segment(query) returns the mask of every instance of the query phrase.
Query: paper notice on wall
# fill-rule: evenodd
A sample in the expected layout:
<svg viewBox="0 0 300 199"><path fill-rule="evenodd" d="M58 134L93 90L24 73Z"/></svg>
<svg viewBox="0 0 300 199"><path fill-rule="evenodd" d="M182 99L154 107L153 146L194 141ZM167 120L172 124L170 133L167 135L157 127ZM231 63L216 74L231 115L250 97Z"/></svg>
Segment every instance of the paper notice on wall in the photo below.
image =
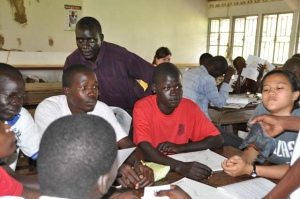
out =
<svg viewBox="0 0 300 199"><path fill-rule="evenodd" d="M64 30L68 30L69 31L75 30L76 25L77 21L81 18L82 14L82 8L81 6L71 5L64 5L65 13L65 21Z"/></svg>

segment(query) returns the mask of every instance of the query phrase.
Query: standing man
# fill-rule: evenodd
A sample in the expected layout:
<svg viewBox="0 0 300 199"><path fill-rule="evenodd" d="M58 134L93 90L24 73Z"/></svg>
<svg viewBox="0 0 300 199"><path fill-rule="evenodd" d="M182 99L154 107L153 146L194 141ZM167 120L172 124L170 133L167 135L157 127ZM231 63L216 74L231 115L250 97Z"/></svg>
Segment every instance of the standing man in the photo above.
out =
<svg viewBox="0 0 300 199"><path fill-rule="evenodd" d="M131 112L136 101L152 93L151 89L152 81L151 77L154 69L154 66L144 60L135 54L120 46L103 41L104 37L100 23L95 18L89 17L84 17L77 22L75 31L76 37L77 49L70 55L67 58L64 66L64 70L73 64L84 64L91 68L95 73L99 82L99 89L100 93L98 99L109 106L117 106L129 112ZM144 82L140 84L136 81L141 80Z"/></svg>
<svg viewBox="0 0 300 199"><path fill-rule="evenodd" d="M221 56L215 56L207 61L202 63L206 65L200 65L200 67L186 71L183 76L183 97L190 99L196 103L210 120L211 120L208 114L208 107L210 102L215 106L220 108L224 106L228 97L229 93L229 82L234 72L233 68L228 66L227 60ZM216 78L223 75L225 73L224 80L221 86L219 90L218 90L215 79Z"/></svg>

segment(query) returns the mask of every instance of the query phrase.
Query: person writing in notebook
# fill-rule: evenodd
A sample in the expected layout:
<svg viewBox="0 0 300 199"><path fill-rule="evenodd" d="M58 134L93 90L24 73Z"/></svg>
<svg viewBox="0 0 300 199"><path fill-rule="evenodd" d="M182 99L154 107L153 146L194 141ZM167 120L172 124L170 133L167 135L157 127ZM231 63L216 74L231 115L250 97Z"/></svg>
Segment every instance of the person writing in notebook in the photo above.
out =
<svg viewBox="0 0 300 199"><path fill-rule="evenodd" d="M75 64L66 69L63 74L63 85L64 95L49 97L41 102L36 109L34 118L38 128L39 134L43 135L47 127L55 120L66 115L79 114L90 114L99 116L105 118L113 127L116 133L116 138L119 148L128 148L135 147L134 143L129 138L120 125L111 109L105 104L97 100L99 92L98 87L98 80L93 70L86 66L78 64ZM126 164L123 164L119 169L119 174L123 174L121 178L118 178L118 182L124 187L139 188L152 185L154 180L153 175L153 171L149 167L145 166L139 161L144 159L141 151L137 148L127 160Z"/></svg>
<svg viewBox="0 0 300 199"><path fill-rule="evenodd" d="M140 147L146 160L165 165L169 165L171 169L189 178L197 180L204 179L210 177L212 172L209 167L198 162L182 162L173 159L165 155L172 153L179 153L217 148L222 146L223 140L215 126L209 121L197 105L189 99L182 98L182 80L181 73L177 67L170 63L163 63L155 68L153 76L153 83L152 90L156 95L149 96L138 101L135 105L133 114L134 136L134 143Z"/></svg>

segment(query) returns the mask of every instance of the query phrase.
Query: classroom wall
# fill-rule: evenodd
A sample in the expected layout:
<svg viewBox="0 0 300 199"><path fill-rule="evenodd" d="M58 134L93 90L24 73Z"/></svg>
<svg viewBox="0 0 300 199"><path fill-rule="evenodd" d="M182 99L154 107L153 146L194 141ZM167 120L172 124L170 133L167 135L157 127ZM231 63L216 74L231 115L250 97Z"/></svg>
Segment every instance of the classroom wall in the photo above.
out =
<svg viewBox="0 0 300 199"><path fill-rule="evenodd" d="M64 4L80 5L82 4L82 0L19 0L15 1L5 0L1 0L0 13L0 49L13 50L30 51L34 52L38 51L57 52L71 52L76 46L75 42L74 31L64 31L64 19L65 15ZM15 18L15 14L16 10L18 14L17 21ZM16 2L16 4L12 6L10 2Z"/></svg>

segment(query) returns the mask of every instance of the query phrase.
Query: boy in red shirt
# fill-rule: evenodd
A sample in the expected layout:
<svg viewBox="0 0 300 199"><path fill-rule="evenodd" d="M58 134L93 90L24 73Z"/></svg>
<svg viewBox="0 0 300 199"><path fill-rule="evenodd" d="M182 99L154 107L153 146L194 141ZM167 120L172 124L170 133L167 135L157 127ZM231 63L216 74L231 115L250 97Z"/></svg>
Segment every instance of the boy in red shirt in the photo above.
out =
<svg viewBox="0 0 300 199"><path fill-rule="evenodd" d="M135 105L133 114L134 134L134 142L139 146L143 153L146 160L170 166L172 170L179 172L184 176L193 179L198 180L210 177L212 172L210 168L198 162L183 162L175 160L162 153L179 153L203 150L221 147L224 142L217 128L208 120L204 114L196 104L190 100L182 98L182 78L181 73L177 67L170 63L163 63L155 68L153 76L153 83L152 90L156 95L149 96L138 101Z"/></svg>

